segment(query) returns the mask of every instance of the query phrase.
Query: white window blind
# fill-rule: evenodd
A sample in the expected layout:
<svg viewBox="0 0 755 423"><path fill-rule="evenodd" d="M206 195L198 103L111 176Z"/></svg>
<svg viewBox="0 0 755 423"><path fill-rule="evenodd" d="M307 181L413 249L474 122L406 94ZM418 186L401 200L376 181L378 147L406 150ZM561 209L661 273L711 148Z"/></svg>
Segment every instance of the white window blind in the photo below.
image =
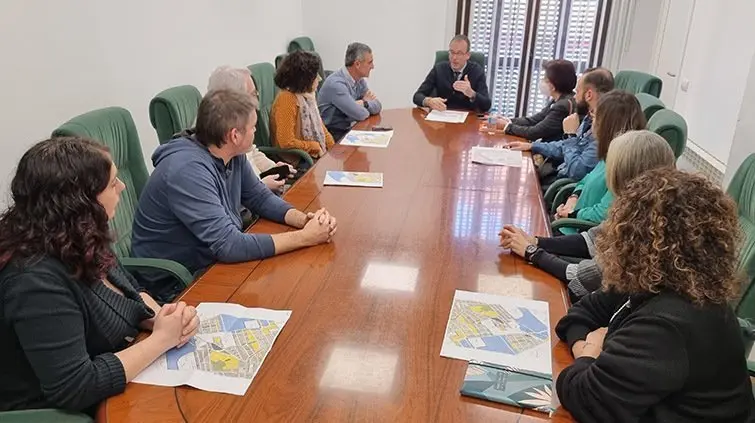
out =
<svg viewBox="0 0 755 423"><path fill-rule="evenodd" d="M598 8L599 5L597 0L572 0L567 23L565 39L565 48L563 54L564 58L574 62L578 74L589 67L590 56L592 52Z"/></svg>
<svg viewBox="0 0 755 423"><path fill-rule="evenodd" d="M539 15L536 24L536 36L534 42L534 48L532 53L533 59L529 89L527 109L526 114L529 115L535 113L544 107L546 99L539 91L539 82L544 78L545 73L542 67L544 63L558 56L557 51L557 42L561 16L561 0L543 0L540 5Z"/></svg>
<svg viewBox="0 0 755 423"><path fill-rule="evenodd" d="M542 67L544 62L557 58L562 58L573 61L578 73L595 64L593 46L598 27L604 26L607 22L599 22L598 13L607 0L458 0L468 2L471 9L468 31L473 51L482 52L489 60L487 70L489 87L493 101L493 108L502 115L511 116L537 113L545 104L546 98L539 93L539 81L545 76ZM603 19L607 19L608 13L603 13ZM524 110L518 110L517 105L521 105Z"/></svg>

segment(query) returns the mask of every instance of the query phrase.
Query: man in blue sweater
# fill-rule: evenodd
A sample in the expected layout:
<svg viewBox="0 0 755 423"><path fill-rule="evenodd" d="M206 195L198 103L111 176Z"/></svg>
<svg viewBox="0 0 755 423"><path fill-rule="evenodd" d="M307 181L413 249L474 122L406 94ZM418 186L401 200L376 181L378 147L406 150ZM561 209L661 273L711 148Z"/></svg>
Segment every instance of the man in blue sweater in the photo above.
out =
<svg viewBox="0 0 755 423"><path fill-rule="evenodd" d="M591 68L584 71L577 84L575 99L577 104L576 112L566 117L563 122L565 139L560 141L544 142L513 142L509 144L509 148L525 151L531 150L533 154L539 154L549 161L557 166L555 174L546 176L541 182L544 190L556 179L563 178L568 178L579 181L596 166L599 161L597 150L597 143L593 136L592 125L592 117L601 96L614 88L614 79L612 73L606 68ZM579 122L579 115L586 115L581 124Z"/></svg>
<svg viewBox="0 0 755 423"><path fill-rule="evenodd" d="M199 105L195 136L175 139L157 148L152 158L155 169L142 191L134 221L132 239L132 254L136 257L169 259L180 263L193 273L200 272L216 261L232 263L255 260L330 241L336 230L336 220L324 209L306 214L297 210L270 191L255 175L245 155L252 147L257 118L255 104L250 94L218 89L207 94ZM263 218L292 226L301 230L276 234L249 234L242 232L242 221L239 212L242 205ZM170 301L183 287L167 281L164 276L140 272L141 281L149 292L163 301Z"/></svg>

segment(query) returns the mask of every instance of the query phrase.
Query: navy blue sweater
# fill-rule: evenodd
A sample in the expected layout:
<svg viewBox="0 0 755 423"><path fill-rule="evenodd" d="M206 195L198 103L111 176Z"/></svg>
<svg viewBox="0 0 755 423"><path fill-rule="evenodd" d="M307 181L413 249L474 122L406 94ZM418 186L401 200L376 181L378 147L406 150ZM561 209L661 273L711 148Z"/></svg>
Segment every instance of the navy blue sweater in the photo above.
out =
<svg viewBox="0 0 755 423"><path fill-rule="evenodd" d="M141 193L138 209L134 220L132 240L132 254L136 257L169 259L181 263L192 273L205 268L216 261L227 262L239 262L260 259L274 255L275 250L271 235L265 234L247 234L242 231L241 205L263 218L282 223L288 210L293 207L274 194L256 177L246 156L240 155L231 159L227 165L220 159L210 154L209 150L191 138L178 138L157 148L152 158L155 169Z"/></svg>

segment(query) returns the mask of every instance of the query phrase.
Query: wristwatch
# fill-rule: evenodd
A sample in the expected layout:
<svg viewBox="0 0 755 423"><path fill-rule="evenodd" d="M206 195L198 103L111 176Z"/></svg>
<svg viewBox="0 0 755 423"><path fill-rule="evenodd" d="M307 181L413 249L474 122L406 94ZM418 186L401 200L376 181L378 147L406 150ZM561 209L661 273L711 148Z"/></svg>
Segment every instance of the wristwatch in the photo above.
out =
<svg viewBox="0 0 755 423"><path fill-rule="evenodd" d="M532 263L533 256L541 250L541 249L536 246L538 245L531 244L526 247L524 255L524 259L530 263Z"/></svg>

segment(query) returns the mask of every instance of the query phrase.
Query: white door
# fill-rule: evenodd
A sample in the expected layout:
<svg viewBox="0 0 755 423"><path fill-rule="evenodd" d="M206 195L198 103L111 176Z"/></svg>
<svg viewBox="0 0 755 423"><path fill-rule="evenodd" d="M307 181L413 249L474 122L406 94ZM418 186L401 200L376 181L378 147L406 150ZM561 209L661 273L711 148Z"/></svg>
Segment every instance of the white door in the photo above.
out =
<svg viewBox="0 0 755 423"><path fill-rule="evenodd" d="M658 36L659 37L655 68L655 74L663 80L661 99L668 109L673 109L677 93L680 86L680 74L692 16L695 5L695 0L666 0L667 13L661 23L661 29Z"/></svg>

